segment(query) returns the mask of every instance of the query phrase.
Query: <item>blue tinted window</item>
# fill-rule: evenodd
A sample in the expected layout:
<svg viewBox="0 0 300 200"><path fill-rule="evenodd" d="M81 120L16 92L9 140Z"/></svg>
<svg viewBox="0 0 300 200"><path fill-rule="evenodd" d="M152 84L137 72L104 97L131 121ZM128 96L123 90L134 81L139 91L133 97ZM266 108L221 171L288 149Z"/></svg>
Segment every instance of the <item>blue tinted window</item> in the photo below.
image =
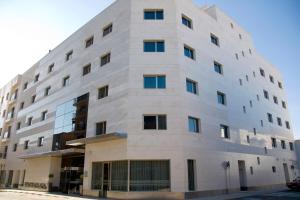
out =
<svg viewBox="0 0 300 200"><path fill-rule="evenodd" d="M163 10L153 10L148 11L144 11L144 19L147 20L163 20L164 18L164 14Z"/></svg>
<svg viewBox="0 0 300 200"><path fill-rule="evenodd" d="M220 73L218 74L223 74L222 65L216 62L214 62L214 66L215 72Z"/></svg>
<svg viewBox="0 0 300 200"><path fill-rule="evenodd" d="M187 91L192 93L197 94L197 83L189 80L186 80L186 87Z"/></svg>
<svg viewBox="0 0 300 200"><path fill-rule="evenodd" d="M165 76L158 76L157 79L157 88L166 88L166 81Z"/></svg>
<svg viewBox="0 0 300 200"><path fill-rule="evenodd" d="M225 94L221 93L222 92L217 92L218 102L220 104L221 104L225 105L226 103Z"/></svg>
<svg viewBox="0 0 300 200"><path fill-rule="evenodd" d="M162 9L161 11L156 11L156 19L161 20L165 19L164 18L164 14Z"/></svg>
<svg viewBox="0 0 300 200"><path fill-rule="evenodd" d="M192 28L192 24L191 20L190 20L183 16L182 19L182 24L183 24L188 27L191 28Z"/></svg>
<svg viewBox="0 0 300 200"><path fill-rule="evenodd" d="M190 132L194 132L198 133L199 131L199 120L195 118L191 117L189 117L188 120L189 126L189 130Z"/></svg>
<svg viewBox="0 0 300 200"><path fill-rule="evenodd" d="M156 88L156 77L144 77L144 88Z"/></svg>
<svg viewBox="0 0 300 200"><path fill-rule="evenodd" d="M144 11L144 19L149 20L155 19L155 11Z"/></svg>
<svg viewBox="0 0 300 200"><path fill-rule="evenodd" d="M157 52L164 52L165 50L164 42L159 42L155 43L157 44Z"/></svg>
<svg viewBox="0 0 300 200"><path fill-rule="evenodd" d="M58 106L56 110L55 127L54 134L56 134L64 132L70 132L74 130L74 127L73 118L76 112L76 108L74 105L74 101L72 100L67 102L66 102L63 104Z"/></svg>
<svg viewBox="0 0 300 200"><path fill-rule="evenodd" d="M184 55L192 59L194 59L194 50L191 49L185 46L184 49Z"/></svg>
<svg viewBox="0 0 300 200"><path fill-rule="evenodd" d="M144 52L155 52L156 46L155 42L144 42Z"/></svg>
<svg viewBox="0 0 300 200"><path fill-rule="evenodd" d="M164 52L165 50L164 41L152 41L154 42L150 41L152 42L148 41L150 42L144 42L144 52Z"/></svg>
<svg viewBox="0 0 300 200"><path fill-rule="evenodd" d="M157 88L161 89L166 88L166 80L165 76L145 76L144 79L144 88L150 88L154 89Z"/></svg>

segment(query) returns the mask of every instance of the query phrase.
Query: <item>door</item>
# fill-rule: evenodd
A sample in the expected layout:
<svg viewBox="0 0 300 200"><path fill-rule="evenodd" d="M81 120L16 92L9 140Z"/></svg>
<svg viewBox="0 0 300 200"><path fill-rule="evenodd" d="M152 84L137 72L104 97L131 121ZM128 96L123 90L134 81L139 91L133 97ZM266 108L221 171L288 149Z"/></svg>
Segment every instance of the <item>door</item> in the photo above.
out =
<svg viewBox="0 0 300 200"><path fill-rule="evenodd" d="M289 183L290 181L289 173L287 164L285 163L283 163L284 174L285 176L286 183Z"/></svg>
<svg viewBox="0 0 300 200"><path fill-rule="evenodd" d="M103 166L103 182L102 187L103 185L102 190L102 197L107 197L107 191L109 191L110 187L110 182L111 170L110 165L111 167L110 163L104 163Z"/></svg>
<svg viewBox="0 0 300 200"><path fill-rule="evenodd" d="M238 163L239 172L240 188L241 191L246 191L247 189L247 183L246 170L245 161L243 160L239 160Z"/></svg>

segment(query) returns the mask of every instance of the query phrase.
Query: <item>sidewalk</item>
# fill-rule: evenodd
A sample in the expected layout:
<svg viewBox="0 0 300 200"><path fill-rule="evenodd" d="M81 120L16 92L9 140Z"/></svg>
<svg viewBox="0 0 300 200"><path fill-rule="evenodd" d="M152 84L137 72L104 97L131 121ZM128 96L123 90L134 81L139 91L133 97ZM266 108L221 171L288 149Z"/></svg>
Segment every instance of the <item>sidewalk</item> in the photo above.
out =
<svg viewBox="0 0 300 200"><path fill-rule="evenodd" d="M0 196L2 192L3 193L10 193L28 195L39 196L45 198L61 200L61 199L74 200L101 200L100 198L89 197L83 196L73 195L69 195L61 193L51 192L52 193L46 192L33 191L14 189L0 189ZM101 199L103 200L105 199Z"/></svg>
<svg viewBox="0 0 300 200"><path fill-rule="evenodd" d="M280 189L271 189L267 190L251 191L246 191L240 192L229 194L220 195L211 197L207 197L195 198L191 200L228 200L232 199L241 198L252 196L261 195L269 193L271 193L284 191L287 189L282 188Z"/></svg>

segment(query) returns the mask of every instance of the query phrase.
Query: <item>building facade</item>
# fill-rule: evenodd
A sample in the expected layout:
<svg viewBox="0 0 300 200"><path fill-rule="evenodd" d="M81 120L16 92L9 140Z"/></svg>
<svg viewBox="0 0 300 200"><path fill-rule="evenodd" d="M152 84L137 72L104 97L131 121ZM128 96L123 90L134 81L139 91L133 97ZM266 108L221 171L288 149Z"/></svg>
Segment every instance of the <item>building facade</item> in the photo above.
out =
<svg viewBox="0 0 300 200"><path fill-rule="evenodd" d="M293 135L291 128L283 82L280 72L258 54L253 45L251 36L232 19L215 6L198 7L190 0L118 0L69 37L24 73L18 76L0 90L1 110L0 126L1 130L1 146L2 158L0 162L2 187L12 187L31 190L58 191L94 196L105 196L115 198L169 198L180 199L252 189L279 187L298 175Z"/></svg>

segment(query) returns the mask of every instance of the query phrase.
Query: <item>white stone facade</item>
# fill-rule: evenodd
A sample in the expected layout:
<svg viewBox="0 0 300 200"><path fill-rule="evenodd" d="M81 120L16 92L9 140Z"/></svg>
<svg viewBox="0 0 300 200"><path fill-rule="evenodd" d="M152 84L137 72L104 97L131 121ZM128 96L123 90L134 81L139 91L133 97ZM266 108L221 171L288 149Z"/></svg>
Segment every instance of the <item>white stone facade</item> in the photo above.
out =
<svg viewBox="0 0 300 200"><path fill-rule="evenodd" d="M125 160L168 160L170 164L170 186L168 190L160 191L134 192L130 191L113 191L109 189L106 196L124 198L157 197L184 198L238 190L242 187L253 189L279 186L298 175L292 130L289 126L290 119L287 106L282 76L279 71L259 55L253 45L251 35L215 6L207 7L199 7L189 0L118 0L73 34L23 74L19 76L0 90L0 98L4 98L1 108L1 117L5 109L4 118L0 117L1 139L7 131L8 126L12 126L10 137L2 139L1 148L3 152L7 145L7 157L1 160L1 169L5 175L2 184L27 189L49 190L48 182L59 188L62 153L53 153L52 146L56 112L59 105L89 92L86 137L91 139L96 137L96 123L106 121L106 133L125 133L126 138L101 139L85 143L84 170L82 191L84 195L98 196L99 190L92 190L92 163ZM167 126L166 130L144 130L144 115L166 115ZM143 77L150 75L165 75L167 86L163 89L145 89ZM164 41L164 52L144 52L144 41ZM144 20L144 12L156 10L163 11L163 20ZM187 160L194 160L194 189L189 188L188 166ZM199 133L189 132L188 116L198 119ZM196 95L186 90L186 79L195 81L197 89ZM98 100L98 88L109 85L108 96ZM226 125L229 130L229 138L221 138L220 125ZM184 45L194 50L194 60L184 55ZM101 67L101 57L110 52L110 62ZM225 105L218 104L217 91L225 95ZM19 95L15 101L6 98L7 93L11 96L17 87ZM103 37L103 28L112 23L112 32ZM15 107L13 120L7 121L6 116L12 107ZM83 76L83 67L91 63L91 72ZM214 62L221 64L222 74L215 72ZM182 23L182 16L191 21L191 29ZM93 36L93 44L86 49L86 40ZM244 161L245 168L240 170L244 175L239 174L239 161ZM218 45L211 43L211 34L218 38ZM25 183L42 183L41 187L33 187ZM62 80L69 76L69 83L64 88ZM73 51L70 61L66 61L66 53ZM43 147L38 146L39 137L44 137ZM46 120L41 120L41 114L47 110ZM45 97L45 88L51 87L49 95ZM277 147L273 147L271 137L276 139ZM273 122L269 122L267 113L272 114ZM28 149L24 149L24 142L29 140ZM28 126L29 117L33 117L32 125ZM268 92L269 100L264 97L264 90ZM36 95L35 103L31 103L32 95ZM282 148L281 140L285 142L286 149ZM49 73L49 67L54 64L53 71ZM39 81L33 81L39 73ZM228 168L224 167L224 163L229 163ZM19 108L24 101L24 109ZM17 143L17 151L13 150ZM288 171L284 170L285 163ZM17 131L19 121L21 125ZM264 78L261 74L264 69ZM23 88L28 83L27 89Z"/></svg>

